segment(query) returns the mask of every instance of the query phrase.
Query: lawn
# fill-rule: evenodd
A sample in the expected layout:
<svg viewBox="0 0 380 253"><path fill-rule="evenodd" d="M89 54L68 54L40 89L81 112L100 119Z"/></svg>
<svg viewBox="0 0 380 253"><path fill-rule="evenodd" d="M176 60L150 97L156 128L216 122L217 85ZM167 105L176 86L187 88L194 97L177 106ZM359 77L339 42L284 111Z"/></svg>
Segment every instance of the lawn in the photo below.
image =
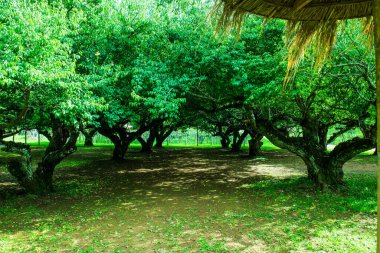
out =
<svg viewBox="0 0 380 253"><path fill-rule="evenodd" d="M0 252L201 252L375 252L376 236L376 157L367 155L358 156L345 165L345 177L347 185L337 193L319 192L305 179L305 166L299 158L283 150L266 150L260 159L249 159L242 153L233 153L220 149L168 148L149 154L142 154L133 148L124 162L109 161L112 150L110 147L81 148L57 167L55 180L56 193L41 197L22 194L4 167L0 167ZM39 157L44 150L40 147L33 147L34 157Z"/></svg>

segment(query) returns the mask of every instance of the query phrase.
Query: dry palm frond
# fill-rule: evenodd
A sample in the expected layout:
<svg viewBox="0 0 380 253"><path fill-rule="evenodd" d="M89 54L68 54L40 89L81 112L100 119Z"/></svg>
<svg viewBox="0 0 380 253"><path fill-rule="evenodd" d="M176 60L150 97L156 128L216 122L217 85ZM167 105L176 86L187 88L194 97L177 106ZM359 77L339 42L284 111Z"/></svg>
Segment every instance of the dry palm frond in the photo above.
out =
<svg viewBox="0 0 380 253"><path fill-rule="evenodd" d="M311 21L287 21L287 32L286 36L287 40L287 45L289 49L288 56L288 65L287 67L286 82L293 79L299 64L303 60L306 50L312 45L314 45L315 59L315 66L320 67L324 60L330 55L332 47L335 41L335 37L338 24L337 20L329 20L321 22Z"/></svg>
<svg viewBox="0 0 380 253"><path fill-rule="evenodd" d="M371 17L366 17L362 19L362 30L366 36L367 38L368 44L368 48L371 48L373 44L374 34L374 24L373 17L369 16Z"/></svg>
<svg viewBox="0 0 380 253"><path fill-rule="evenodd" d="M330 19L339 20L367 17L372 16L372 10L373 0L216 0L217 2L215 9L218 10L222 10L222 14L220 18L222 24L230 24L232 20L238 21L245 13L251 13L270 18L279 18L287 20L310 21L318 21Z"/></svg>
<svg viewBox="0 0 380 253"><path fill-rule="evenodd" d="M225 29L225 32L232 27L236 27L239 31L245 15L252 13L262 16L268 19L273 18L281 18L287 20L287 31L286 35L287 45L289 49L287 74L285 78L286 82L291 81L297 70L298 65L303 58L307 49L312 45L315 53L315 66L320 67L322 62L328 57L334 44L338 26L340 20L364 17L370 17L372 14L372 0L343 0L339 1L335 0L218 0L214 10L212 11L213 15L219 17L218 30ZM373 23L371 18L367 18L363 26L363 30L368 34L373 35Z"/></svg>

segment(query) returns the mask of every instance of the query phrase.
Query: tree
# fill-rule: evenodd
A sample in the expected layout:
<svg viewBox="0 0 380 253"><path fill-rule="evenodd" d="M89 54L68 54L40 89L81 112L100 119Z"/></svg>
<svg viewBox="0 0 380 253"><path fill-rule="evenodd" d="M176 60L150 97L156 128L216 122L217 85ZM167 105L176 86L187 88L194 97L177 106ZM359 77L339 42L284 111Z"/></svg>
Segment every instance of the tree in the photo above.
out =
<svg viewBox="0 0 380 253"><path fill-rule="evenodd" d="M123 159L130 143L147 130L147 126L138 127L137 122L146 122L138 116L130 104L133 100L132 73L135 59L139 56L139 51L148 36L149 20L149 6L137 1L103 1L99 2L83 6L83 18L77 32L72 38L74 42L73 53L78 55L76 72L89 83L93 85L92 92L95 99L103 100L107 108L98 113L94 126L98 132L111 140L115 145L113 156L115 160Z"/></svg>
<svg viewBox="0 0 380 253"><path fill-rule="evenodd" d="M41 161L35 170L32 164L30 149L28 145L0 141L0 150L21 154L21 159L11 160L8 165L8 170L28 192L40 194L53 191L53 175L55 166L76 150L75 144L78 136L78 123L90 120L92 111L96 110L96 101L89 99L88 89L74 73L75 63L70 54L70 44L67 39L70 33L69 23L75 24L76 20L68 20L66 9L59 5L53 6L44 1L36 3L29 1L9 1L2 4L2 31L0 35L0 51L5 52L1 56L4 63L0 68L1 76L1 109L8 113L2 114L1 121L3 133L8 130L37 128L49 138L49 144ZM14 97L15 94L24 94L24 96ZM12 118L13 112L18 115Z"/></svg>
<svg viewBox="0 0 380 253"><path fill-rule="evenodd" d="M358 40L354 41L352 33L346 31L344 35L347 40L341 40L332 61L325 65L319 73L311 67L310 61L300 66L300 71L291 86L284 89L275 77L270 81L259 86L252 93L253 106L256 110L255 116L257 128L276 145L287 149L302 158L307 167L309 178L322 188L336 188L343 183L343 164L356 155L375 146L375 127L371 128L367 135L356 137L348 140L338 139L344 132L366 125L374 125L374 95L368 78L373 80L373 76L365 74L364 69L368 70L372 68L373 60L366 52ZM339 141L333 149L328 151L328 142L334 140ZM279 76L283 76L284 69L280 64L277 70ZM361 62L354 62L355 57L361 55ZM345 130L336 130L338 127ZM366 65L363 70L362 64Z"/></svg>
<svg viewBox="0 0 380 253"><path fill-rule="evenodd" d="M252 18L248 20L247 30L242 32L240 40L236 42L234 37L225 37L223 41L217 41L209 40L198 54L199 54L202 60L197 64L197 72L201 73L204 78L192 86L187 96L187 110L201 119L191 121L204 130L213 133L213 135L221 137L221 144L223 148L228 148L230 144L232 135L232 151L241 151L241 146L245 138L249 135L252 139L250 153L253 156L258 155L261 142L262 135L255 132L249 122L247 114L250 114L245 106L252 90L261 82L266 82L262 73L266 73L271 72L270 67L275 65L273 54L278 51L282 44L282 32L283 24L280 22L270 22L264 30L260 24L264 21L259 18Z"/></svg>
<svg viewBox="0 0 380 253"><path fill-rule="evenodd" d="M90 128L86 129L82 127L81 126L80 131L83 135L85 138L84 146L87 147L94 147L93 138L97 131L95 128Z"/></svg>

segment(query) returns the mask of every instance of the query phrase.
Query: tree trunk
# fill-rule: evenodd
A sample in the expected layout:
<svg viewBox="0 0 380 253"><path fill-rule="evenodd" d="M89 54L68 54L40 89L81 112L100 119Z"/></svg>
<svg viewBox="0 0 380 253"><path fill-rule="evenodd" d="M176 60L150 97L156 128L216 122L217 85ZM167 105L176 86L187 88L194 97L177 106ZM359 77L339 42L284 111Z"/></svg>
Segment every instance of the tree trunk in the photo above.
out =
<svg viewBox="0 0 380 253"><path fill-rule="evenodd" d="M4 149L2 148L1 150L8 152L16 153L21 155L21 158L17 159L11 159L8 163L7 168L11 175L15 177L21 187L23 187L28 193L41 195L47 193L51 192L53 189L53 184L52 179L54 168L50 168L50 176L45 176L37 171L33 172L31 154L30 148L28 145L16 143L8 142L7 145L8 147Z"/></svg>
<svg viewBox="0 0 380 253"><path fill-rule="evenodd" d="M156 138L156 142L154 146L156 148L163 148L163 142L166 141L160 138Z"/></svg>
<svg viewBox="0 0 380 253"><path fill-rule="evenodd" d="M36 171L34 175L34 183L32 187L34 187L35 191L38 191L38 194L49 193L47 192L52 192L54 191L53 180L53 176L54 170L56 166L55 164L49 164L45 162L41 162L43 163L39 163Z"/></svg>
<svg viewBox="0 0 380 253"><path fill-rule="evenodd" d="M8 170L12 176L14 176L21 187L24 188L27 193L40 195L51 192L53 189L52 180L52 176L50 179L46 180L35 173L34 174L31 164L25 164L25 157L20 159L13 159L8 162Z"/></svg>
<svg viewBox="0 0 380 253"><path fill-rule="evenodd" d="M140 143L142 147L140 152L147 153L151 153L153 152L152 148L157 135L157 129L156 127L152 127L149 132L149 136L147 140L145 141L140 135L137 139Z"/></svg>
<svg viewBox="0 0 380 253"><path fill-rule="evenodd" d="M83 130L82 133L84 135L85 139L84 146L87 147L92 147L94 146L93 142L93 138L96 133L96 130L91 130L87 132L88 131Z"/></svg>
<svg viewBox="0 0 380 253"><path fill-rule="evenodd" d="M172 127L169 127L169 130L168 128L166 132L165 129L160 130L162 131L157 131L155 139L155 143L154 147L157 148L163 148L163 144L164 142L170 135L174 130L176 128Z"/></svg>
<svg viewBox="0 0 380 253"><path fill-rule="evenodd" d="M231 142L230 138L230 134L233 132L231 128L227 128L224 132L223 130L223 126L219 125L218 128L218 132L213 136L220 136L221 140L220 139L221 147L224 149L228 149ZM236 143L236 138L234 140Z"/></svg>
<svg viewBox="0 0 380 253"><path fill-rule="evenodd" d="M53 123L52 129L52 133L49 144L41 161L38 165L36 170L33 174L34 183L33 184L34 189L38 194L51 192L54 190L53 183L53 176L55 168L60 162L68 156L76 151L76 142L79 136L79 131L74 128L68 128L58 121Z"/></svg>
<svg viewBox="0 0 380 253"><path fill-rule="evenodd" d="M10 174L15 177L19 184L23 187L27 189L33 180L33 176L32 159L31 153L30 146L22 143L6 142L2 141L0 144L0 150L5 152L14 153L21 155L20 159L15 158L8 161L7 168Z"/></svg>
<svg viewBox="0 0 380 253"><path fill-rule="evenodd" d="M338 186L343 184L343 165L349 160L361 152L366 151L372 148L375 144L372 139L365 138L365 139L356 137L350 140L338 144L329 154L326 149L323 153L317 151L311 152L309 148L309 151L299 152L300 156L304 161L308 169L308 177L316 183L316 185L323 189L327 188L336 189Z"/></svg>
<svg viewBox="0 0 380 253"><path fill-rule="evenodd" d="M230 143L230 139L228 138L223 137L225 136L221 136L221 140L220 140L222 148L225 149L229 148Z"/></svg>
<svg viewBox="0 0 380 253"><path fill-rule="evenodd" d="M53 176L55 167L65 158L76 150L76 141L80 133L75 129L68 129L58 121L53 122L52 133L49 144L42 159L42 162L38 164L36 171L33 171L30 147L28 145L11 142L0 142L0 150L8 152L16 153L21 155L21 159L11 159L8 163L8 171L16 178L18 182L28 193L39 194L43 194L51 192L54 190L53 183Z"/></svg>
<svg viewBox="0 0 380 253"><path fill-rule="evenodd" d="M102 127L99 128L98 131L100 134L110 139L110 141L114 144L114 148L113 152L112 159L113 160L117 161L124 160L125 156L130 144L134 139L135 138L130 138L127 136L127 132L125 128L121 127L115 128L111 128L107 126L109 125L103 124L102 123Z"/></svg>
<svg viewBox="0 0 380 253"><path fill-rule="evenodd" d="M143 153L151 153L153 152L152 147L153 146L150 146L147 142L143 141L145 142L141 142L139 141L141 145L141 149L140 152Z"/></svg>
<svg viewBox="0 0 380 253"><path fill-rule="evenodd" d="M264 137L263 136L259 134L254 134L256 135L251 135L251 139L249 141L249 156L251 157L255 157L260 155L261 153L261 147L263 144L264 143L260 140Z"/></svg>
<svg viewBox="0 0 380 253"><path fill-rule="evenodd" d="M4 137L5 131L2 129L0 129L0 141L2 141Z"/></svg>
<svg viewBox="0 0 380 253"><path fill-rule="evenodd" d="M318 186L323 189L328 188L334 189L343 183L343 165L349 160L360 153L373 148L375 144L373 139L357 137L347 141L339 143L331 152L328 152L324 145L320 145L314 136L310 136L306 133L312 133L312 131L303 131L303 137L290 137L288 132L281 129L274 128L269 121L262 120L259 129L271 142L277 146L284 148L302 158L307 167L308 173L308 177ZM304 130L307 126L306 124L303 128Z"/></svg>
<svg viewBox="0 0 380 253"><path fill-rule="evenodd" d="M113 142L114 146L113 154L112 159L113 160L117 161L124 160L126 152L127 152L129 146L126 142L121 140L115 141L110 140Z"/></svg>
<svg viewBox="0 0 380 253"><path fill-rule="evenodd" d="M52 192L54 189L53 183L53 179L54 167L45 168L41 168L39 163L38 168L34 173L31 164L24 163L25 158L21 158L21 160L12 159L8 164L8 170L17 180L20 186L24 188L27 193L40 195Z"/></svg>
<svg viewBox="0 0 380 253"><path fill-rule="evenodd" d="M239 133L236 131L234 131L232 137L231 151L238 151L241 149L237 147L237 142Z"/></svg>
<svg viewBox="0 0 380 253"><path fill-rule="evenodd" d="M92 136L85 136L85 140L84 145L86 147L92 147L94 146Z"/></svg>
<svg viewBox="0 0 380 253"><path fill-rule="evenodd" d="M241 151L241 147L244 141L248 134L248 130L247 132L246 130L240 135L238 131L234 132L233 142L231 146L231 151L234 152L239 152Z"/></svg>
<svg viewBox="0 0 380 253"><path fill-rule="evenodd" d="M339 187L339 186L343 184L343 175L344 177L343 168L343 164L337 161L337 159L330 157L328 157L317 159L312 155L307 157L302 157L307 167L308 174L308 178L314 182L321 190L330 189L335 189Z"/></svg>

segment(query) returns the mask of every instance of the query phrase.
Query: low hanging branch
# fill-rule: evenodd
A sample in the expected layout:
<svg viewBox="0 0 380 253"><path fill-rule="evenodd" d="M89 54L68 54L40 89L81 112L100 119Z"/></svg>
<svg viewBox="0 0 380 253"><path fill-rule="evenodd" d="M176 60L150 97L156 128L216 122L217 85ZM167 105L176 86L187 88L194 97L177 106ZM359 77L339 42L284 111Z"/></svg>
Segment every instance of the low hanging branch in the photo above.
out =
<svg viewBox="0 0 380 253"><path fill-rule="evenodd" d="M2 138L7 138L15 135L21 132L21 128L20 130L16 130L12 132L6 133L2 135Z"/></svg>
<svg viewBox="0 0 380 253"><path fill-rule="evenodd" d="M23 108L20 112L15 119L8 123L4 125L0 126L0 129L3 129L10 128L15 125L21 122L24 117L25 116L27 112L29 107L30 95L31 91L29 90L26 91L26 95L25 102Z"/></svg>
<svg viewBox="0 0 380 253"><path fill-rule="evenodd" d="M21 156L21 159L11 159L8 163L8 171L19 181L21 185L25 185L28 182L32 181L33 177L32 160L31 150L29 145L7 141L0 141L0 151L18 154Z"/></svg>
<svg viewBox="0 0 380 253"><path fill-rule="evenodd" d="M0 151L8 152L20 155L20 157L17 157L8 159L8 170L12 176L16 178L18 182L28 193L41 194L47 193L54 190L53 183L53 174L56 166L65 158L76 151L76 142L80 132L74 127L68 127L57 120L53 119L52 128L52 132L49 144L45 151L41 161L38 164L36 169L34 170L32 166L32 158L30 146L25 144L8 141L0 141Z"/></svg>

